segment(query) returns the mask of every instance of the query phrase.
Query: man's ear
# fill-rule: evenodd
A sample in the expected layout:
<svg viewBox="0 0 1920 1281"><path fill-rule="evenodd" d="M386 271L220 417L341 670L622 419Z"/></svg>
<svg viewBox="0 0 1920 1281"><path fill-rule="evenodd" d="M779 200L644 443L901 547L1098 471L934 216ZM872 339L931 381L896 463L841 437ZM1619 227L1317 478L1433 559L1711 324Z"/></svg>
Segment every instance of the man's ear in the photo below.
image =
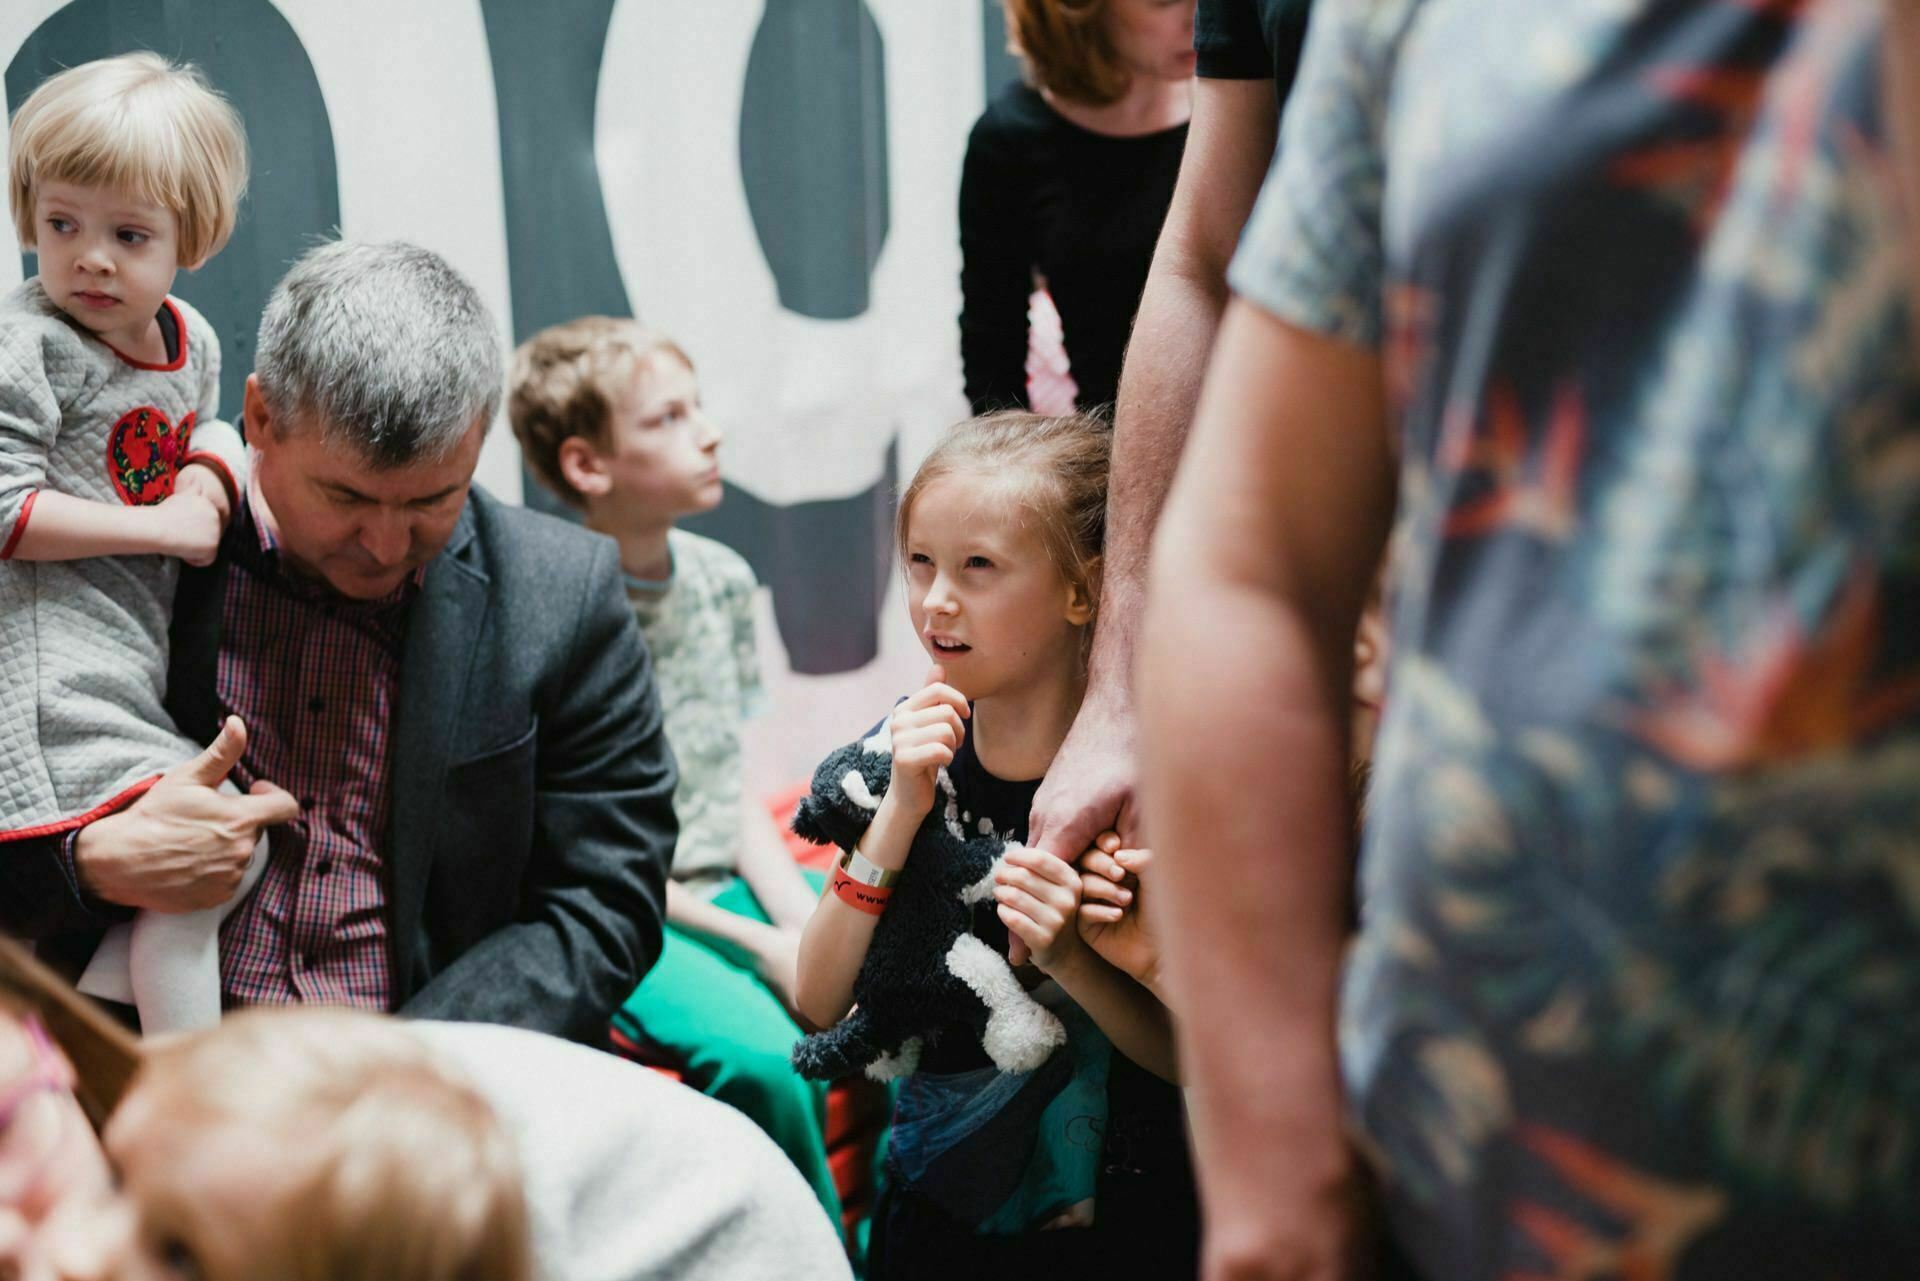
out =
<svg viewBox="0 0 1920 1281"><path fill-rule="evenodd" d="M611 479L602 457L589 441L579 436L570 436L561 442L557 450L556 463L561 476L570 487L584 498L604 497L611 489Z"/></svg>
<svg viewBox="0 0 1920 1281"><path fill-rule="evenodd" d="M256 374L249 373L244 384L242 424L247 443L258 449L272 431L272 413L259 386Z"/></svg>

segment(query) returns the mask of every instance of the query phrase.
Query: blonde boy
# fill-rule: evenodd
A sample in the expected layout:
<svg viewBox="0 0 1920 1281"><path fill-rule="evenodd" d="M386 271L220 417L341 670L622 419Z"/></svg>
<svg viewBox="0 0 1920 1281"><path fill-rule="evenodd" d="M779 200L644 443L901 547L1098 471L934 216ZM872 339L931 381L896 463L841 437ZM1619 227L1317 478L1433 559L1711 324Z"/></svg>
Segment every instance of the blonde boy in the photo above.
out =
<svg viewBox="0 0 1920 1281"><path fill-rule="evenodd" d="M766 812L742 792L741 726L763 700L752 618L755 579L743 558L715 541L674 528L677 519L714 508L723 496L717 457L721 434L705 416L692 362L673 341L630 320L590 316L542 331L517 350L510 379L509 416L529 467L552 491L581 511L588 526L617 539L630 597L647 642L680 778L674 799L680 830L668 890L668 932L661 959L614 1020L622 1032L666 1052L701 1089L749 1114L791 1156L837 1223L839 1206L823 1145L824 1091L794 1074L787 1057L801 1030L790 1015L799 932L812 912L817 892L797 869Z"/></svg>
<svg viewBox="0 0 1920 1281"><path fill-rule="evenodd" d="M45 81L23 104L9 127L9 198L20 243L38 257L38 274L0 300L0 739L0 842L70 832L137 797L161 771L195 754L163 708L168 626L179 562L210 563L244 478L244 452L236 430L218 420L219 346L203 317L169 293L178 270L197 267L226 243L247 178L246 144L239 117L196 73L148 52L76 66ZM143 915L131 934L110 935L84 984L100 995L137 1001L146 1030L175 1030L218 1020L217 910L181 916Z"/></svg>

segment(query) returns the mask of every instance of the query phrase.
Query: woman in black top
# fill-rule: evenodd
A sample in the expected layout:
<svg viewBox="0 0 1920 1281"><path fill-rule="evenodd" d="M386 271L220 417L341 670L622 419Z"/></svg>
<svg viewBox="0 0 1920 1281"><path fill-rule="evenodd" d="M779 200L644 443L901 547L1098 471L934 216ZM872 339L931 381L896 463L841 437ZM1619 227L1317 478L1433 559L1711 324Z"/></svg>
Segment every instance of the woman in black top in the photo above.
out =
<svg viewBox="0 0 1920 1281"><path fill-rule="evenodd" d="M1093 409L1115 400L1123 351L1177 176L1190 113L1194 0L1003 0L1012 45L1022 59L1029 83L1011 86L996 97L970 134L960 193L963 309L960 320L966 393L975 413L1027 405L1028 298L1038 283L1048 289L1060 316L1079 409Z"/></svg>

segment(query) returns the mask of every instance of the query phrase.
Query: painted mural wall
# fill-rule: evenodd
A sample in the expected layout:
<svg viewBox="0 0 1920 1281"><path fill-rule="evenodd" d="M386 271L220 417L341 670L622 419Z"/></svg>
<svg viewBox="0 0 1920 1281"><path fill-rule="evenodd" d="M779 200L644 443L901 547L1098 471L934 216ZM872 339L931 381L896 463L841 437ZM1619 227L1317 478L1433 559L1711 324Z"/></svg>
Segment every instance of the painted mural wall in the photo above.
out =
<svg viewBox="0 0 1920 1281"><path fill-rule="evenodd" d="M802 777L825 748L865 728L921 676L925 661L906 621L889 540L894 491L943 426L963 414L955 317L959 309L956 198L964 140L989 91L1014 76L995 6L979 0L135 0L9 0L0 7L0 57L9 111L52 70L139 47L198 63L245 116L255 162L252 188L230 247L175 287L217 327L224 347L223 406L237 413L262 303L289 262L321 235L409 239L442 253L474 281L500 321L503 343L579 314L635 315L674 334L696 361L710 412L723 429L724 505L690 525L741 550L762 578L760 642L773 704L748 761L752 784L762 791ZM480 480L497 495L554 510L558 506L524 476L510 432L497 423L481 460ZM0 255L0 288L32 271L31 256Z"/></svg>

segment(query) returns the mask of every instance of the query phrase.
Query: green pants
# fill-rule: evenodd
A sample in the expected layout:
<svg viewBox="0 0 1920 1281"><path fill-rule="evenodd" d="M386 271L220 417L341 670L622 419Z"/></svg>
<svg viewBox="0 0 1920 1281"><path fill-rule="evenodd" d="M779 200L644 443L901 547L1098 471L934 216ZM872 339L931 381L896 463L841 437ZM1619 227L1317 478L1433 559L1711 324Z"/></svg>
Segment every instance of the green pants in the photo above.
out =
<svg viewBox="0 0 1920 1281"><path fill-rule="evenodd" d="M661 958L616 1014L615 1023L627 1037L662 1048L691 1085L741 1111L761 1126L807 1179L838 1232L842 1210L825 1149L826 1084L802 1079L789 1063L792 1046L803 1033L739 951L717 941L668 926ZM737 878L712 901L737 915L764 922L768 919L743 879ZM824 881L817 873L806 872L817 889Z"/></svg>

